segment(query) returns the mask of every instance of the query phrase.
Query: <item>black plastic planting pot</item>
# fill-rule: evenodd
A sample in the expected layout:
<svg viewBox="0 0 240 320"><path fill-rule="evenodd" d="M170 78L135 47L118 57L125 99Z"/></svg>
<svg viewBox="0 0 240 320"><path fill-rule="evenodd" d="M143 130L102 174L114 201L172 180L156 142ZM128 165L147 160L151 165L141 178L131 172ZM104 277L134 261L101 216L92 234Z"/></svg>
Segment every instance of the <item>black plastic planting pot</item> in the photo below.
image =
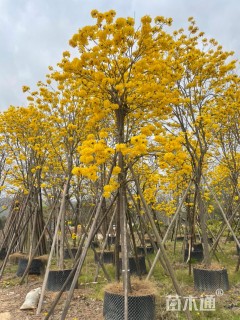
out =
<svg viewBox="0 0 240 320"><path fill-rule="evenodd" d="M202 261L204 256L203 255L203 247L201 243L199 244L193 244L193 249L191 251L191 262L198 261L196 262L200 262ZM189 252L188 245L184 252L184 261L186 262L188 258L188 254Z"/></svg>
<svg viewBox="0 0 240 320"><path fill-rule="evenodd" d="M240 249L236 243L236 251L237 255L240 255ZM239 243L240 242L240 238L238 238Z"/></svg>
<svg viewBox="0 0 240 320"><path fill-rule="evenodd" d="M33 259L30 266L28 273L28 274L33 275L39 275L43 273L44 271L44 265L42 261L38 259ZM24 273L28 264L28 259L22 258L18 260L18 269L16 275L19 277L21 277Z"/></svg>
<svg viewBox="0 0 240 320"><path fill-rule="evenodd" d="M197 243L193 244L193 251L203 251L203 247L202 243Z"/></svg>
<svg viewBox="0 0 240 320"><path fill-rule="evenodd" d="M94 240L93 242L92 240L91 246L93 246L95 248L99 248L99 243L98 242Z"/></svg>
<svg viewBox="0 0 240 320"><path fill-rule="evenodd" d="M240 255L240 247L239 249L238 245L236 245L237 255Z"/></svg>
<svg viewBox="0 0 240 320"><path fill-rule="evenodd" d="M129 266L130 274L133 274L142 275L147 273L145 260L145 256L141 256L143 255L139 256L138 257L139 266L140 270L137 269L137 262L135 257L129 257ZM120 265L122 268L122 260L121 258L119 259Z"/></svg>
<svg viewBox="0 0 240 320"><path fill-rule="evenodd" d="M184 239L184 236L177 236L176 239L176 241L181 241L181 243Z"/></svg>
<svg viewBox="0 0 240 320"><path fill-rule="evenodd" d="M218 289L223 289L221 290L225 291L229 290L229 285L228 274L226 269L213 270L209 269L193 268L194 286L196 290L201 291L209 291L214 292Z"/></svg>
<svg viewBox="0 0 240 320"><path fill-rule="evenodd" d="M143 246L139 246L138 248L137 246L137 253L141 255L144 255L145 253L144 247ZM154 253L154 248L151 246L146 246L146 252L147 254L151 254Z"/></svg>
<svg viewBox="0 0 240 320"><path fill-rule="evenodd" d="M211 245L213 245L213 238L211 237L208 238L208 243Z"/></svg>
<svg viewBox="0 0 240 320"><path fill-rule="evenodd" d="M145 295L143 296L128 296L128 320L155 320L155 299L154 295ZM105 320L124 320L124 296L116 293L105 292L104 297L103 311L103 315Z"/></svg>
<svg viewBox="0 0 240 320"><path fill-rule="evenodd" d="M0 251L0 260L1 260L5 259L7 252L6 248L2 248Z"/></svg>
<svg viewBox="0 0 240 320"><path fill-rule="evenodd" d="M208 237L208 244L211 245L213 244L213 238L212 237ZM202 243L203 241L203 239L201 238Z"/></svg>
<svg viewBox="0 0 240 320"><path fill-rule="evenodd" d="M116 236L108 236L107 241L109 246L111 246L111 245L115 244L116 238Z"/></svg>
<svg viewBox="0 0 240 320"><path fill-rule="evenodd" d="M71 259L71 257L68 249L65 249L64 252L64 259ZM70 250L73 256L74 257L75 257L78 249L76 248L71 248Z"/></svg>
<svg viewBox="0 0 240 320"><path fill-rule="evenodd" d="M71 269L66 269L64 270L50 270L49 273L47 283L47 290L50 291L60 291L64 283L68 277L71 271ZM64 290L64 291L68 291L70 289L74 276L74 272L68 281L68 282ZM77 288L77 285L76 286Z"/></svg>
<svg viewBox="0 0 240 320"><path fill-rule="evenodd" d="M114 252L112 251L104 251L103 253L102 262L106 264L114 263ZM95 255L95 262L96 264L99 260L101 253L102 252L96 252Z"/></svg>

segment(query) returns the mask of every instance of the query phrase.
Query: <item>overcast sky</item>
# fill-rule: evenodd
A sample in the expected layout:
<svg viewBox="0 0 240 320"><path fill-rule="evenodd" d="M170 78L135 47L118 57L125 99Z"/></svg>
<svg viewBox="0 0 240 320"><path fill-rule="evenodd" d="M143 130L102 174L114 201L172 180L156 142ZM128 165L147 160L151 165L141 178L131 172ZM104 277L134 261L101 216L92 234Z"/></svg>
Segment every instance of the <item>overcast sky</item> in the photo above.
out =
<svg viewBox="0 0 240 320"><path fill-rule="evenodd" d="M113 9L117 12L117 16L133 16L138 20L144 15L148 14L154 17L160 15L173 18L173 29L188 26L187 20L190 15L194 17L200 30L205 32L207 38L215 38L227 51L234 50L238 59L240 55L240 0L234 0L14 0L0 0L0 110L5 110L11 105L18 106L27 104L26 96L22 92L22 86L27 85L33 89L39 80L45 80L45 75L48 71L48 65L54 66L61 60L62 52L69 49L68 41L71 37L80 27L95 23L90 14L92 9L97 9L102 12Z"/></svg>

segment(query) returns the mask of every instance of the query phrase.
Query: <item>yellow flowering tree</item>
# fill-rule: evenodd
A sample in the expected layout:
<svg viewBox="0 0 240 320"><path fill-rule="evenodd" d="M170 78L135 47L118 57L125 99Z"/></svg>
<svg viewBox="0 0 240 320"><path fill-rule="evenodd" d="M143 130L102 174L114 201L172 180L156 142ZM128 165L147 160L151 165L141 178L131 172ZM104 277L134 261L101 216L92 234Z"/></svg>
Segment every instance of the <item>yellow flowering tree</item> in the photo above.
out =
<svg viewBox="0 0 240 320"><path fill-rule="evenodd" d="M239 147L240 143L239 132L240 115L239 110L239 85L240 79L237 75L233 75L230 79L229 84L218 93L217 99L218 107L214 112L212 116L214 124L217 129L213 131L214 137L214 142L211 151L212 156L210 161L216 165L214 166L210 172L209 177L210 183L218 199L220 200L225 212L228 218L235 213L239 205L240 167L240 152ZM232 219L232 225L236 224L236 219Z"/></svg>
<svg viewBox="0 0 240 320"><path fill-rule="evenodd" d="M77 151L78 146L86 136L86 121L87 117L85 103L79 92L78 82L71 78L62 78L56 77L56 72L49 66L50 72L47 76L46 83L38 82L38 91L32 92L28 89L32 101L38 110L46 116L47 129L50 135L49 140L48 160L47 164L49 169L45 176L45 183L44 190L48 198L50 191L54 200L67 180L68 182L67 191L61 224L61 237L60 264L63 269L65 221L65 218L74 220L75 229L77 228L80 212L80 200L82 197L82 182L78 179L72 179L72 171L74 167L78 166L79 162L79 157ZM72 204L72 200L76 200L77 204L74 208ZM68 55L66 52L62 54L64 58ZM91 172L87 171L88 178ZM67 211L69 216L66 216Z"/></svg>
<svg viewBox="0 0 240 320"><path fill-rule="evenodd" d="M80 54L79 56L72 58L66 55L60 64L62 72L57 72L52 76L56 79L77 78L79 94L84 98L87 117L86 130L98 131L100 126L111 128L111 145L105 146L105 149L112 148L117 153L118 159L117 166L119 170L117 179L113 178L104 188L104 195L109 196L116 188L118 192L118 220L120 224L116 228L121 231L121 236L124 255L123 260L127 265L128 257L126 227L126 193L127 161L132 162L148 152L149 137L158 125L159 120L170 112L169 102L177 100L179 90L174 86L179 74L173 70L170 51L175 47L171 36L164 31L163 26L171 24L171 19L166 19L162 17L156 17L154 21L148 16L143 17L139 28L135 28L135 22L133 18L115 18L114 10L104 13L93 10L92 15L96 20L96 24L82 28L70 39L70 45L77 48ZM96 143L89 138L80 147L80 161L85 162L89 171L96 180L99 167L93 154ZM84 169L78 168L80 174L85 174ZM125 277L124 286L129 282Z"/></svg>
<svg viewBox="0 0 240 320"><path fill-rule="evenodd" d="M47 159L48 147L48 141L47 143L48 134L46 130L46 123L43 114L31 105L27 108L19 107L11 107L0 115L0 128L5 151L6 151L6 162L9 167L6 178L6 185L8 192L13 193L20 191L26 195L30 194L28 205L28 209L32 215L37 207L37 219L38 227L35 235L33 234L29 224L29 234L31 234L36 244L41 234L44 225L43 216L42 194L41 187L44 171L44 165ZM46 253L46 246L45 239L44 237L39 248L39 253L41 254Z"/></svg>
<svg viewBox="0 0 240 320"><path fill-rule="evenodd" d="M210 263L207 240L207 235L205 225L205 218L206 218L202 195L202 177L204 172L207 168L210 148L213 142L214 138L213 132L218 130L218 125L212 115L215 114L219 107L219 95L223 98L230 83L236 76L234 72L235 66L235 61L228 59L234 52L224 52L219 44L213 39L206 39L203 32L199 32L197 27L193 18L189 18L190 23L188 36L185 35L183 29L174 32L175 39L177 44L175 52L175 58L178 62L181 61L180 65L182 76L176 84L181 94L177 104L172 103L172 120L167 124L173 128L172 131L179 134L183 139L183 144L191 159L192 173L193 171L195 188L193 199L192 216L192 234L194 237L194 228L196 213L198 210L203 239L206 265Z"/></svg>

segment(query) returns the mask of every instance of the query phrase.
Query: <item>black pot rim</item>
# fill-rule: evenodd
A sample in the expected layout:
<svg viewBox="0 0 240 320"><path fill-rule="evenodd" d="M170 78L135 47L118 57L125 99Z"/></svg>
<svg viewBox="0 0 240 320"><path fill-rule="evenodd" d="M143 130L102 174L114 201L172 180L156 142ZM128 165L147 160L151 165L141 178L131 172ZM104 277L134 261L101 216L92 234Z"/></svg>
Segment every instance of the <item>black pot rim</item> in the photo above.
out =
<svg viewBox="0 0 240 320"><path fill-rule="evenodd" d="M209 272L223 271L226 270L226 271L228 270L224 267L220 269L221 268L217 269L213 269L203 268L195 266L194 265L193 269L198 270Z"/></svg>
<svg viewBox="0 0 240 320"><path fill-rule="evenodd" d="M153 293L147 293L149 294L145 293L147 294L135 295L130 293L129 295L128 293L128 297L134 298L137 297L135 298L144 297L156 297L156 295L153 291ZM124 297L124 293L116 293L109 290L104 290L104 294L105 293L113 295L120 297Z"/></svg>
<svg viewBox="0 0 240 320"><path fill-rule="evenodd" d="M73 270L70 268L68 269L49 269L49 272L61 272L69 271Z"/></svg>
<svg viewBox="0 0 240 320"><path fill-rule="evenodd" d="M104 250L103 253L114 253L114 251L112 250ZM96 251L97 254L101 254L103 252L101 251Z"/></svg>

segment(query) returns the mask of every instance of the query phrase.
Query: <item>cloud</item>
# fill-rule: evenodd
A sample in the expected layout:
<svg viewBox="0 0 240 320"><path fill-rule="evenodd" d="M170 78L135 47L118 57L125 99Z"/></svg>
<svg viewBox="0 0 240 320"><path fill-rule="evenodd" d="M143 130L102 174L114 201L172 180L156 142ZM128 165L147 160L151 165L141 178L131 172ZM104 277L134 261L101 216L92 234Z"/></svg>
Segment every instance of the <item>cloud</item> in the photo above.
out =
<svg viewBox="0 0 240 320"><path fill-rule="evenodd" d="M27 85L33 88L38 80L44 80L49 65L56 65L62 56L62 52L68 49L68 42L71 37L80 27L93 23L90 12L95 8L103 12L114 8L119 16L135 16L138 21L145 14L166 16L174 18L174 28L187 27L187 17L193 16L196 20L200 30L205 32L208 37L213 37L221 43L224 49L237 51L239 56L240 48L238 37L240 29L239 19L240 13L239 0L204 0L200 1L188 0L177 1L173 0L131 0L126 1L120 0L39 0L20 0L16 1L0 0L0 7L0 73L0 110L5 110L10 105L27 105L26 97L21 90L22 85Z"/></svg>

